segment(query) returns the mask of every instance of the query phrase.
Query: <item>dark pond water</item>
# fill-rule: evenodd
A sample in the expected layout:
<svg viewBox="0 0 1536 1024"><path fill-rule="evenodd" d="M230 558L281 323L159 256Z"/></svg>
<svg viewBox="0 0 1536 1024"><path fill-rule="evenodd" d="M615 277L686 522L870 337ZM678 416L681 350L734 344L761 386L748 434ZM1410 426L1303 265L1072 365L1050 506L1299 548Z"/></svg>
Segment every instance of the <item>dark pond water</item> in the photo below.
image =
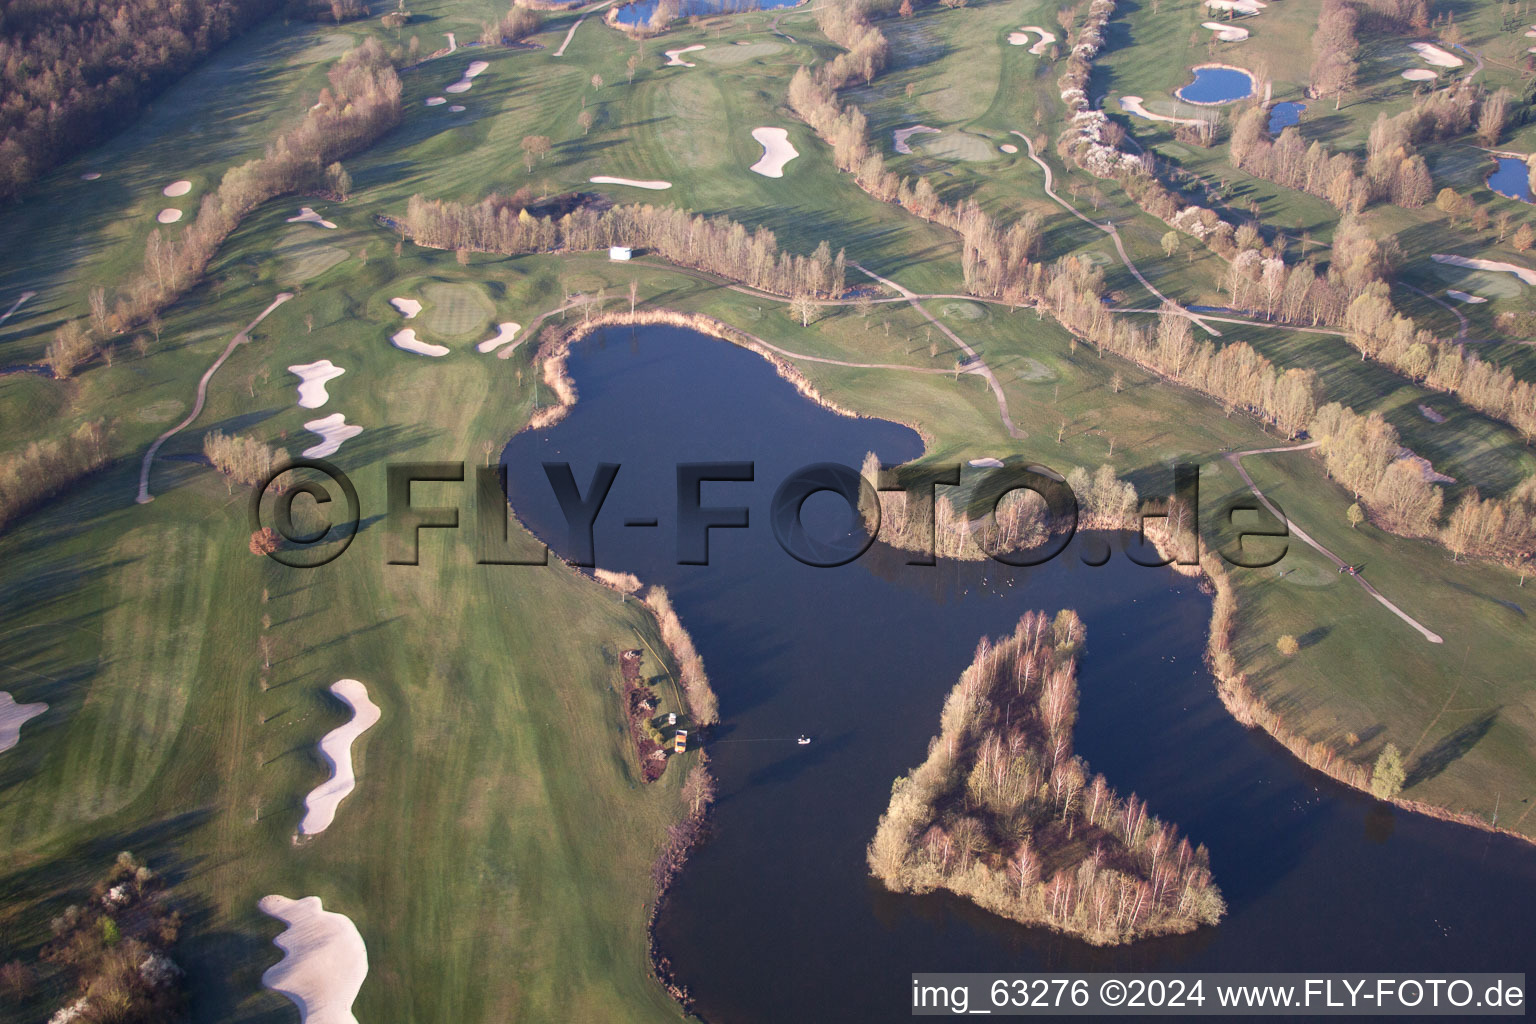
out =
<svg viewBox="0 0 1536 1024"><path fill-rule="evenodd" d="M1278 135L1286 127L1298 124L1301 114L1305 109L1305 104L1292 101L1287 101L1275 104L1271 109L1268 130L1271 135Z"/></svg>
<svg viewBox="0 0 1536 1024"><path fill-rule="evenodd" d="M718 1021L887 1021L906 1016L910 972L957 970L1528 970L1536 915L1536 850L1518 842L1393 811L1307 770L1266 737L1239 727L1220 706L1201 660L1209 600L1181 576L1132 564L1118 548L1102 568L1083 564L1111 542L1092 534L1042 568L1010 570L994 563L918 567L877 546L841 569L814 569L795 562L777 545L766 516L773 491L794 469L823 460L856 466L870 448L891 462L918 454L919 438L896 424L839 417L805 401L755 354L671 327L606 331L574 347L570 365L581 399L561 425L513 437L504 454L516 509L538 534L559 541L565 531L540 462L569 460L583 492L598 461L622 464L595 531L598 563L667 585L709 668L725 719L709 747L721 790L710 836L678 878L659 920L658 940L707 1019ZM1194 840L1206 843L1231 913L1216 929L1105 951L1002 921L951 897L890 895L869 880L862 855L895 776L922 759L945 696L983 635L1008 632L1024 610L1076 607L1088 623L1076 748L1121 791L1135 790ZM712 531L709 566L675 565L676 461L753 460L755 482L704 484L704 505L749 505L751 528ZM845 515L839 499L822 494L806 502L808 529L826 532ZM624 527L631 517L657 517L657 528Z"/></svg>
<svg viewBox="0 0 1536 1024"><path fill-rule="evenodd" d="M681 0L679 17L786 8L795 6L800 0ZM616 17L620 23L628 25L642 25L648 23L658 7L658 0L638 0L620 7Z"/></svg>
<svg viewBox="0 0 1536 1024"><path fill-rule="evenodd" d="M1528 166L1519 158L1498 157L1497 168L1488 178L1487 183L1490 189L1504 196L1527 202L1532 201Z"/></svg>
<svg viewBox="0 0 1536 1024"><path fill-rule="evenodd" d="M1177 95L1185 101L1202 104L1222 104L1244 98L1252 94L1254 80L1247 72L1229 68L1209 66L1193 69L1194 80L1177 91Z"/></svg>

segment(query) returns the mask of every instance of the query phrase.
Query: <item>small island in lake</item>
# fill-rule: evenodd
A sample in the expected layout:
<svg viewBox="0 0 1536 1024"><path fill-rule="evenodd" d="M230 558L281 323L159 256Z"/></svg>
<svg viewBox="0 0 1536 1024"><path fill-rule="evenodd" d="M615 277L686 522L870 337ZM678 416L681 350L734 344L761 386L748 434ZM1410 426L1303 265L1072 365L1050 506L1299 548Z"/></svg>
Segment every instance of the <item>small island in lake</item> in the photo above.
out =
<svg viewBox="0 0 1536 1024"><path fill-rule="evenodd" d="M1096 945L1113 945L1151 936L1188 932L1221 919L1226 906L1212 878L1207 852L1149 813L1146 803L1133 795L1122 798L1071 749L1077 706L1076 661L1084 640L1084 626L1075 611L1063 610L1053 620L1043 612L1026 612L1012 635L995 642L982 638L974 659L944 702L940 734L931 740L927 760L893 784L891 802L866 853L872 871L891 891L920 892L947 889L994 913L1030 925L1045 926Z"/></svg>

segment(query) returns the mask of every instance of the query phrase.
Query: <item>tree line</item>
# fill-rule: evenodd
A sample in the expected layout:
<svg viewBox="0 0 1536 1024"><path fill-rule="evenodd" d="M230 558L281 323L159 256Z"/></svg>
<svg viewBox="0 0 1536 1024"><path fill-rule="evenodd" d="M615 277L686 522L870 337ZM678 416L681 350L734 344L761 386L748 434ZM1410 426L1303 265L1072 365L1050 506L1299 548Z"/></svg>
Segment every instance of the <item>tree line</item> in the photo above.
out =
<svg viewBox="0 0 1536 1024"><path fill-rule="evenodd" d="M931 740L925 762L893 783L891 801L866 852L871 872L893 891L948 889L993 912L1027 924L1047 926L1097 945L1124 943L1147 936L1187 932L1220 920L1226 906L1211 876L1208 854L1154 816L1135 794L1122 797L1071 748L1077 709L1076 665L1086 633L1079 615L1067 609L1054 616L1027 611L1010 637L980 640L974 659L944 702L940 734Z"/></svg>
<svg viewBox="0 0 1536 1024"><path fill-rule="evenodd" d="M108 445L109 429L105 420L83 422L72 434L61 439L36 441L17 451L0 456L0 531L17 517L47 498L60 492L85 475L105 465L109 457Z"/></svg>
<svg viewBox="0 0 1536 1024"><path fill-rule="evenodd" d="M280 0L15 0L0 6L0 199L10 198L61 161L119 130L147 102L225 43L280 7Z"/></svg>
<svg viewBox="0 0 1536 1024"><path fill-rule="evenodd" d="M846 257L841 249L835 255L825 240L808 256L781 251L773 231L760 227L753 231L724 216L704 217L679 208L621 204L603 211L584 205L559 217L536 217L528 210L526 197L493 194L475 205L426 199L418 194L410 198L402 224L415 243L428 247L514 254L563 251L589 251L618 246L650 249L671 263L720 274L777 295L839 297L844 291Z"/></svg>

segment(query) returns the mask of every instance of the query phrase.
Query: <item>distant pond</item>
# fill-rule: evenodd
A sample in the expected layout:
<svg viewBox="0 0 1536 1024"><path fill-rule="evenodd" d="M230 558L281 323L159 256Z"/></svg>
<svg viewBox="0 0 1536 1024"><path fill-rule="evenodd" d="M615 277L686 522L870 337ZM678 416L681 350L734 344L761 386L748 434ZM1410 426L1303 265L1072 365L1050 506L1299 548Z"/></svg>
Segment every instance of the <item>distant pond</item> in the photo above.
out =
<svg viewBox="0 0 1536 1024"><path fill-rule="evenodd" d="M1496 170L1489 175L1487 182L1490 189L1504 196L1527 202L1532 202L1532 197L1528 167L1523 159L1510 157L1498 157Z"/></svg>
<svg viewBox="0 0 1536 1024"><path fill-rule="evenodd" d="M1235 68L1213 65L1206 65L1193 68L1194 80L1177 91L1176 96L1187 102L1204 105L1215 105L1229 103L1252 95L1254 88L1254 79L1248 72Z"/></svg>
<svg viewBox="0 0 1536 1024"><path fill-rule="evenodd" d="M748 11L786 8L795 6L801 0L680 0L678 17L744 12ZM659 0L636 0L619 8L615 19L623 25L643 25L648 23L658 7Z"/></svg>
<svg viewBox="0 0 1536 1024"><path fill-rule="evenodd" d="M1275 104L1271 109L1268 130L1271 135L1277 135L1286 127L1298 124L1301 114L1305 109L1305 104L1298 102L1288 101Z"/></svg>

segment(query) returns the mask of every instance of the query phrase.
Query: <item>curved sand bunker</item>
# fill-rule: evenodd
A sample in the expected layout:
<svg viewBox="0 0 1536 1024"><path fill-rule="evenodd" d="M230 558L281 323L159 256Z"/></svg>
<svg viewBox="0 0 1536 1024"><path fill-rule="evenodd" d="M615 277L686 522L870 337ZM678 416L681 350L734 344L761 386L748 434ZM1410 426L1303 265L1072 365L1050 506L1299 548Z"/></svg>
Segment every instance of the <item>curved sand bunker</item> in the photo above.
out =
<svg viewBox="0 0 1536 1024"><path fill-rule="evenodd" d="M1443 254L1432 254L1432 259L1436 262L1471 269L1505 272L1516 275L1521 281L1528 285L1536 285L1536 271L1509 263Z"/></svg>
<svg viewBox="0 0 1536 1024"><path fill-rule="evenodd" d="M1408 45L1413 50L1426 62L1438 67L1453 68L1462 66L1464 61L1443 49L1430 43L1420 42L1415 42Z"/></svg>
<svg viewBox="0 0 1536 1024"><path fill-rule="evenodd" d="M477 60L470 63L461 79L445 87L445 92L457 94L469 91L473 84L473 80L488 68L489 64L484 61Z"/></svg>
<svg viewBox="0 0 1536 1024"><path fill-rule="evenodd" d="M653 190L663 190L672 188L671 182L660 180L640 180L610 176L600 175L589 178L589 182L596 184L609 184L622 185Z"/></svg>
<svg viewBox="0 0 1536 1024"><path fill-rule="evenodd" d="M165 208L158 213L156 220L162 224L169 224L177 222L182 219L183 213L181 210L173 208Z"/></svg>
<svg viewBox="0 0 1536 1024"><path fill-rule="evenodd" d="M447 103L446 97L437 96L430 97L425 100L425 105L430 107L442 105Z"/></svg>
<svg viewBox="0 0 1536 1024"><path fill-rule="evenodd" d="M305 429L322 437L322 442L305 450L300 454L305 458L325 458L335 453L344 442L360 434L363 428L359 426L346 424L344 413L334 413L329 416L303 423Z"/></svg>
<svg viewBox="0 0 1536 1024"><path fill-rule="evenodd" d="M320 227L332 230L336 229L336 224L322 218L311 207L302 207L298 215L286 219L286 223L313 223Z"/></svg>
<svg viewBox="0 0 1536 1024"><path fill-rule="evenodd" d="M692 68L697 66L693 63L680 59L682 54L706 49L704 44L695 44L683 48L665 51L664 54L668 59L665 66L679 66Z"/></svg>
<svg viewBox="0 0 1536 1024"><path fill-rule="evenodd" d="M1012 45L1024 45L1030 42L1030 33L1037 33L1040 38L1030 46L1029 52L1034 55L1042 55L1046 48L1057 41L1057 35L1038 26L1022 26L1018 31L1011 32L1007 38L1007 42Z"/></svg>
<svg viewBox="0 0 1536 1024"><path fill-rule="evenodd" d="M325 386L328 381L345 373L344 369L333 364L326 358L313 363L291 365L286 369L302 378L298 388L298 405L303 408L318 408L327 403L329 396Z"/></svg>
<svg viewBox="0 0 1536 1024"><path fill-rule="evenodd" d="M1205 123L1201 119L1193 118L1180 118L1158 114L1147 110L1143 104L1143 98L1139 96L1122 96L1119 101L1123 109L1131 113L1146 119L1154 121L1196 126Z"/></svg>
<svg viewBox="0 0 1536 1024"><path fill-rule="evenodd" d="M192 190L192 181L184 179L178 180L164 187L163 191L163 195L167 197L179 197L187 195Z"/></svg>
<svg viewBox="0 0 1536 1024"><path fill-rule="evenodd" d="M1213 31L1217 40L1225 42L1232 42L1243 41L1249 38L1250 34L1248 29L1228 24L1213 22L1204 22L1201 26Z"/></svg>
<svg viewBox="0 0 1536 1024"><path fill-rule="evenodd" d="M1007 154L1018 154L1018 147L1010 143L1003 143L999 145L1000 151Z"/></svg>
<svg viewBox="0 0 1536 1024"><path fill-rule="evenodd" d="M914 134L940 134L940 130L924 125L918 125L893 131L893 148L896 153L910 155L912 150L908 141Z"/></svg>
<svg viewBox="0 0 1536 1024"><path fill-rule="evenodd" d="M1426 69L1408 69L1401 73L1401 77L1410 81L1427 81L1436 79L1438 77L1436 72Z"/></svg>
<svg viewBox="0 0 1536 1024"><path fill-rule="evenodd" d="M21 727L28 721L44 713L49 706L45 703L17 703L9 692L0 691L0 753L15 746L19 741Z"/></svg>
<svg viewBox="0 0 1536 1024"><path fill-rule="evenodd" d="M968 465L977 468L1001 468L1005 465L1002 461L994 457L986 457L969 460Z"/></svg>
<svg viewBox="0 0 1536 1024"><path fill-rule="evenodd" d="M1448 296L1466 304L1479 304L1486 303L1489 299L1479 296L1455 289L1448 289L1446 293Z"/></svg>
<svg viewBox="0 0 1536 1024"><path fill-rule="evenodd" d="M269 895L258 901L258 909L288 925L272 942L286 954L283 959L262 974L263 985L288 997L299 1009L302 1024L358 1024L351 1008L367 975L366 945L353 922L343 914L325 911L320 897L312 896L295 900L279 895Z"/></svg>
<svg viewBox="0 0 1536 1024"><path fill-rule="evenodd" d="M102 176L101 172L92 171L83 173L80 175L80 179L86 181L92 181L99 180Z"/></svg>
<svg viewBox="0 0 1536 1024"><path fill-rule="evenodd" d="M421 312L422 306L420 301L400 297L390 298L390 304L407 319L413 318Z"/></svg>
<svg viewBox="0 0 1536 1024"><path fill-rule="evenodd" d="M748 169L767 177L782 178L784 166L800 154L788 140L788 130L775 127L759 127L752 130L752 136L764 149L763 156Z"/></svg>
<svg viewBox="0 0 1536 1024"><path fill-rule="evenodd" d="M300 835L314 835L324 831L333 821L339 803L355 790L356 781L351 755L352 743L380 720L381 712L368 696L365 685L354 679L342 679L331 685L330 691L353 711L352 720L328 733L319 741L319 751L332 768L332 778L308 794L305 802L306 812L298 828Z"/></svg>
<svg viewBox="0 0 1536 1024"><path fill-rule="evenodd" d="M476 348L479 353L490 353L513 340L521 325L515 322L504 322L498 324L497 333L491 338L477 344Z"/></svg>
<svg viewBox="0 0 1536 1024"><path fill-rule="evenodd" d="M466 108L465 106L456 104L449 107L449 111L454 113L463 112Z"/></svg>
<svg viewBox="0 0 1536 1024"><path fill-rule="evenodd" d="M447 355L450 350L444 346L419 340L414 329L407 328L391 336L391 341L394 346L400 349L425 356L438 357Z"/></svg>

